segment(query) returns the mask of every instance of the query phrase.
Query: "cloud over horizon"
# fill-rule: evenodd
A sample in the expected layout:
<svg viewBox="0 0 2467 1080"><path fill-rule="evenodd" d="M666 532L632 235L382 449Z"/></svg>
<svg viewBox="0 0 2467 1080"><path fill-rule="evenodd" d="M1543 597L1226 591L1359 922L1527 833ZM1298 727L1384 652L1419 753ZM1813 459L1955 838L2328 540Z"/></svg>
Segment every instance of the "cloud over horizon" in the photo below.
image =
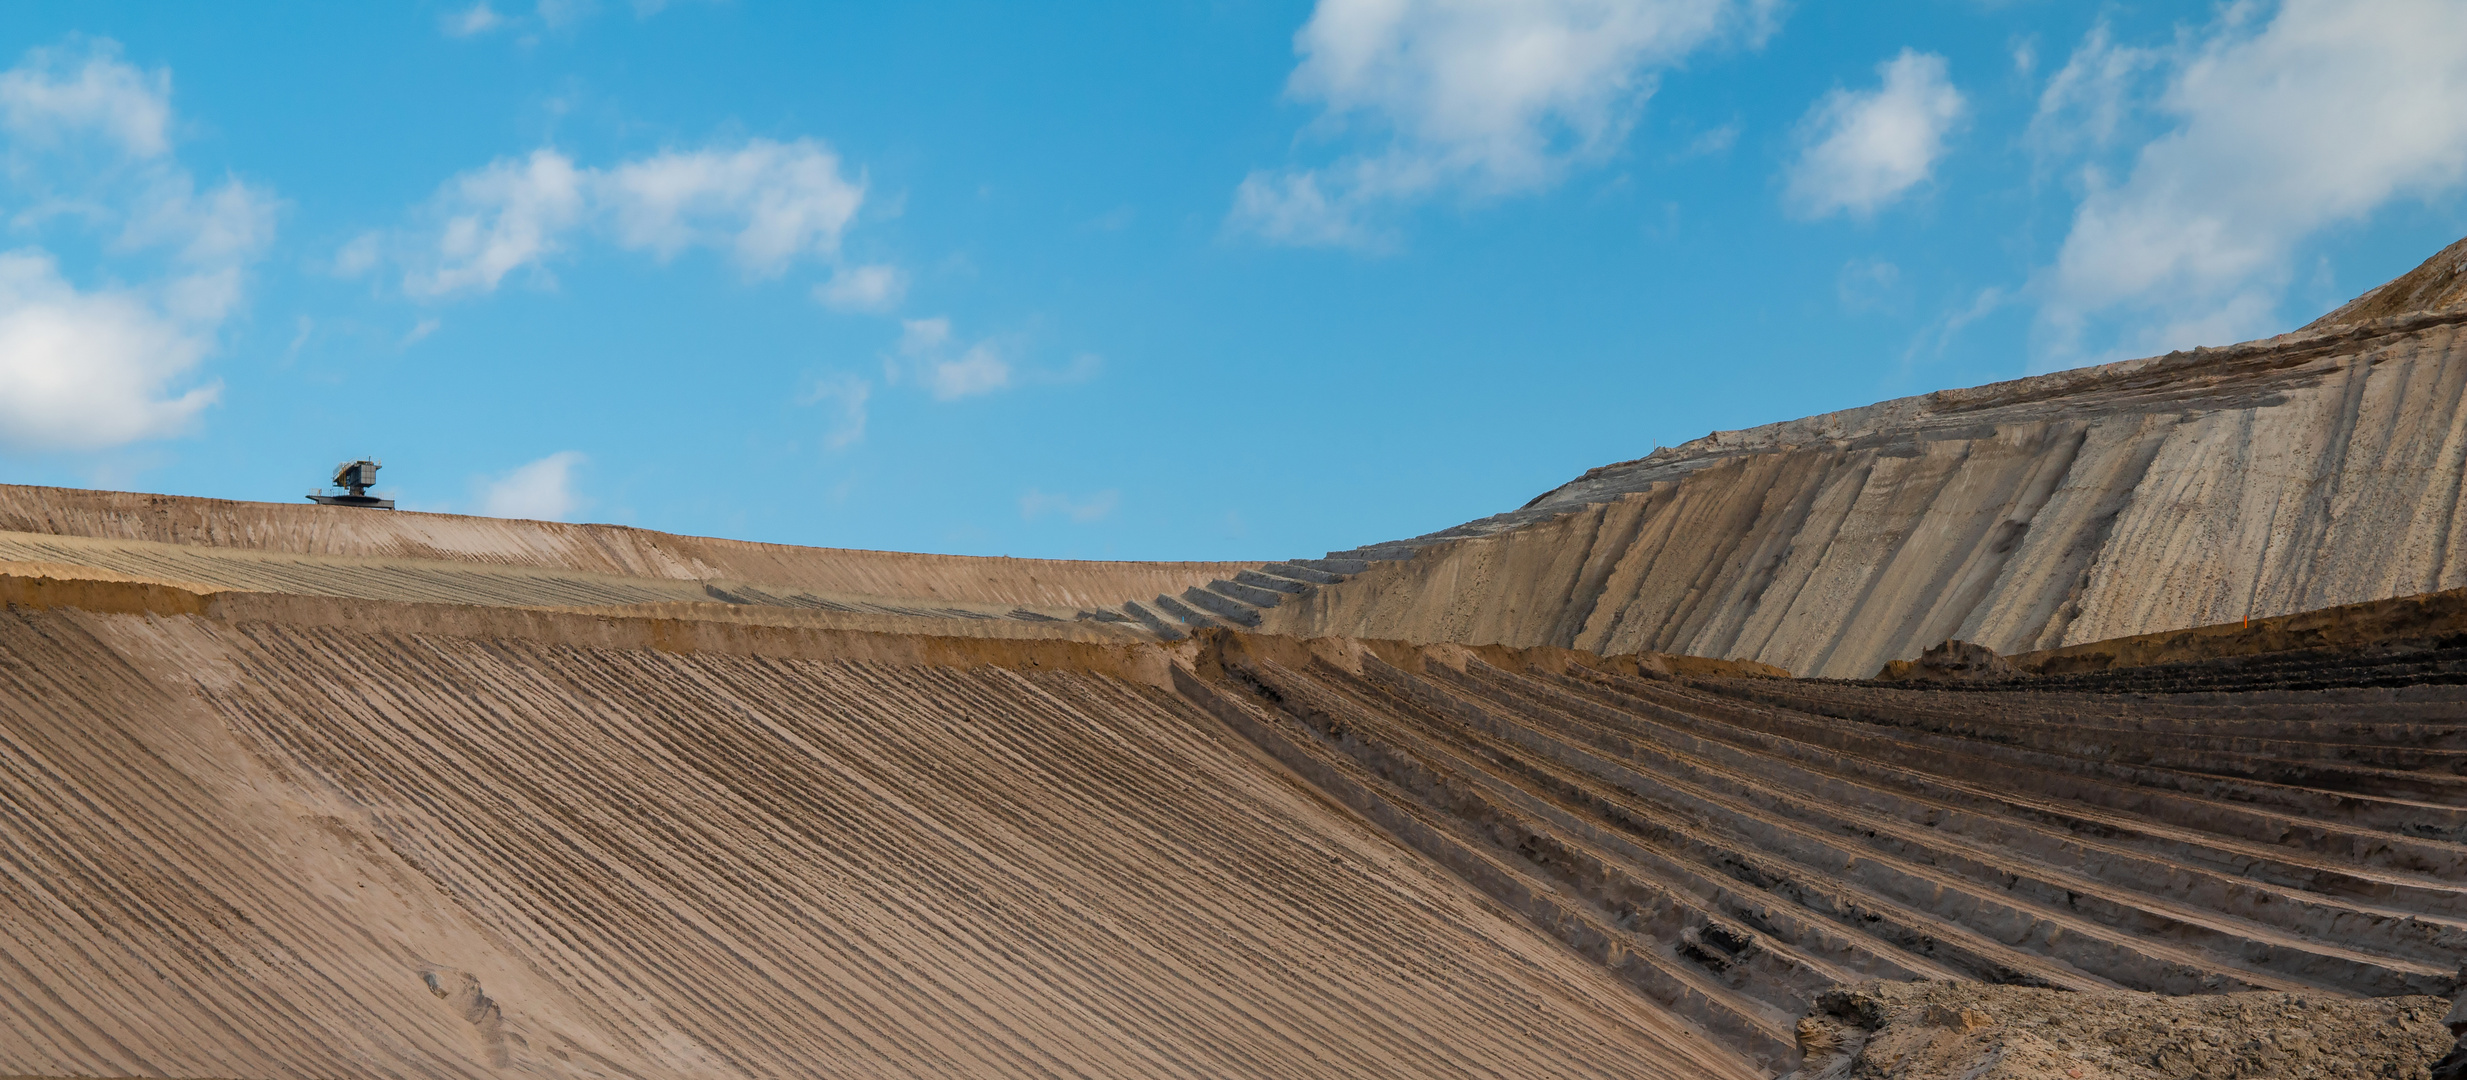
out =
<svg viewBox="0 0 2467 1080"><path fill-rule="evenodd" d="M664 151L604 168L581 166L562 151L544 146L524 156L501 158L448 179L422 209L423 225L364 234L339 249L332 263L339 274L364 274L386 260L401 264L403 293L423 299L492 292L510 275L524 270L553 282L549 262L584 239L599 239L625 251L648 252L663 262L694 248L722 252L749 281L781 276L801 259L836 264L842 237L865 202L865 181L845 175L839 156L820 140L751 138L735 145ZM896 267L862 267L853 272L873 277L843 289L857 310L867 301L881 308L893 301Z"/></svg>
<svg viewBox="0 0 2467 1080"><path fill-rule="evenodd" d="M2434 0L2397 0L2371 5L2289 0L2263 22L2249 4L2227 8L2212 26L2165 46L2139 49L2116 44L2103 26L2089 35L2043 94L2032 137L2042 145L2083 152L2116 141L2131 112L2146 112L2159 133L2131 149L2120 179L2096 160L2074 174L2083 194L2058 254L2033 285L2041 293L2034 366L2043 368L2249 338L2273 331L2293 270L2297 245L2330 226L2358 221L2395 201L2454 193L2467 184L2467 30L2467 8ZM2156 72L2157 88L2141 91L2135 82Z"/></svg>
<svg viewBox="0 0 2467 1080"><path fill-rule="evenodd" d="M480 512L482 516L553 521L570 520L586 503L574 488L574 472L589 459L577 450L553 453L515 468L484 483L480 492Z"/></svg>
<svg viewBox="0 0 2467 1080"><path fill-rule="evenodd" d="M1287 82L1287 98L1321 106L1316 133L1359 131L1376 147L1343 154L1326 165L1251 171L1237 186L1228 228L1282 245L1376 249L1388 241L1384 218L1398 204L1444 194L1484 200L1553 186L1574 164L1601 159L1618 148L1655 89L1658 71L1727 38L1761 42L1779 5L1773 0L1321 0L1294 40L1299 63Z"/></svg>
<svg viewBox="0 0 2467 1080"><path fill-rule="evenodd" d="M186 433L220 394L219 382L182 386L215 347L222 327L244 299L244 271L271 243L278 203L269 192L230 177L204 191L173 152L170 71L144 71L122 59L120 46L106 39L73 39L60 45L32 50L0 76L0 134L6 134L8 224L36 241L0 254L0 447L20 451L92 451ZM81 276L66 269L45 238L96 249L94 272ZM108 284L82 286L78 276L97 277Z"/></svg>

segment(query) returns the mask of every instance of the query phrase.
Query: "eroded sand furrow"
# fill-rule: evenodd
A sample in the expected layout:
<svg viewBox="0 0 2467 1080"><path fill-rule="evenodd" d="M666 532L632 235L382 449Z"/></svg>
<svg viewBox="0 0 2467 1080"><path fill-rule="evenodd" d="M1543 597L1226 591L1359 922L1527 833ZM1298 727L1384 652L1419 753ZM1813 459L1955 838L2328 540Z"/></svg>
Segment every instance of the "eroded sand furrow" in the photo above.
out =
<svg viewBox="0 0 2467 1080"><path fill-rule="evenodd" d="M2362 901L2289 889L2160 858L2083 833L2055 833L2027 821L1980 817L1947 808L1933 808L1907 819L1925 825L1930 845L1946 845L1970 865L1997 867L1995 881L2013 881L2005 867L2028 866L2042 879L2075 881L2074 874L2096 874L2102 882L2148 896L2165 910L2222 914L2272 927L2274 932L2305 934L2389 957L2467 956L2467 923ZM1826 793L1843 805L1881 806L1896 802L1855 786ZM1493 678L1550 701L1550 686L1510 676ZM1581 700L1562 700L1562 705L1584 715L1594 709ZM2067 888L2063 897L2068 904L2089 890Z"/></svg>
<svg viewBox="0 0 2467 1080"><path fill-rule="evenodd" d="M265 942L246 932L229 946L218 947L202 928L247 928L247 918L227 904L160 911L149 898L198 896L194 881L175 861L185 846L201 842L227 856L255 862L217 837L185 838L179 831L150 826L147 804L167 801L150 780L161 772L161 762L133 741L121 739L90 749L79 744L116 733L107 718L91 717L73 733L41 724L12 725L7 744L11 835L41 852L22 855L41 893L64 907L69 917L91 928L135 926L174 946L162 959L207 970L257 964L268 950ZM267 1022L280 1023L285 1017L260 1015L268 1003L254 999L243 985L233 993L207 995L206 1022L219 1028L220 1040L264 1046L283 1042ZM123 958L134 958L124 942L106 939L92 958L133 975ZM98 788L91 780L116 762L137 782ZM106 868L90 856L117 846L131 848L136 859ZM43 697L57 696L59 686L23 688ZM112 986L143 986L155 980L121 979ZM219 1040L194 1037L178 1041L197 1046ZM109 843L118 836L136 839L134 846ZM136 1002L120 1002L116 1007L144 1012ZM55 654L35 653L37 659L61 659ZM173 986L175 995L193 987Z"/></svg>
<svg viewBox="0 0 2467 1080"><path fill-rule="evenodd" d="M77 752L80 741L115 730L109 720L100 719L46 752L11 755L19 761L38 755L60 763L51 775L83 792L118 794L112 807L90 802L43 819L85 823L76 836L50 829L57 847L78 852L126 851L141 865L106 868L53 861L62 870L45 885L77 884L90 900L84 920L89 927L113 927L83 950L90 960L111 967L114 956L144 957L128 978L105 984L128 988L160 988L167 996L152 1002L102 1010L106 1014L202 1023L218 1033L163 1040L174 1047L236 1046L263 1060L328 1061L320 1046L298 1041L297 1013L257 991L253 975L293 966L289 951L267 937L283 920L264 926L244 912L252 907L273 915L281 906L253 903L262 898L251 886L279 882L284 875L218 831L199 832L196 820L162 820L158 811L181 801L154 782L178 774L133 740L102 744L99 752ZM244 868L238 879L245 891L229 902L206 907L159 907L167 900L208 898L192 870L200 853ZM309 974L311 988L345 999L345 989ZM97 785L97 778L115 773L132 776L138 782ZM11 806L29 806L29 793L20 788ZM40 725L12 726L19 735L47 729ZM191 1059L186 1067L214 1070L212 1062Z"/></svg>
<svg viewBox="0 0 2467 1080"><path fill-rule="evenodd" d="M47 721L0 710L0 857L10 875L73 880L81 914L24 912L45 935L0 935L0 953L26 973L17 990L0 985L0 1015L53 1016L0 1043L0 1070L422 1076L565 1072L592 1061L642 1075L808 1076L817 1063L851 1075L1052 1076L1743 1076L1734 1061L1655 1012L1614 978L1326 803L1179 699L1095 676L649 652L284 625L56 614L34 616L57 640L0 643L0 692L42 702ZM177 703L159 722L216 734L245 777L184 749L168 759L41 733L129 708L111 695L135 690ZM117 624L112 642L156 641L177 623L185 685L125 666L118 683L25 681L26 672L109 666L115 645L58 629ZM101 998L38 993L45 986L139 989L162 981L113 957L156 957L178 969L166 994ZM96 857L171 852L129 890ZM489 1003L476 1024L441 997L475 971ZM198 844L195 826L244 806L248 828ZM270 829L291 829L270 861L251 855ZM211 899L236 916L197 916L182 898ZM218 988L196 978L216 969L246 973Z"/></svg>
<svg viewBox="0 0 2467 1080"><path fill-rule="evenodd" d="M2413 865L2426 856L2440 863L2459 858L2459 846L2352 828L2327 820L2257 812L2251 807L2010 765L1993 759L1991 743L1923 755L1900 745L1882 752L1862 748L1866 734L1778 717L1775 732L1741 722L1755 715L1732 702L1687 693L1659 702L1669 692L1615 677L1574 682L1582 692L1613 693L1651 739L1745 761L1771 760L1788 772L1837 777L1859 788L1880 783L1928 803L1984 810L1996 816L2032 820L2059 830L2101 836L2170 857L2208 862L2227 872L2255 875L2282 886L2334 895L2355 894L2447 915L2467 913L2467 890Z"/></svg>
<svg viewBox="0 0 2467 1080"><path fill-rule="evenodd" d="M1062 805L1085 805L1089 801L1100 800L1120 790L1118 784L1136 785L1144 778L1177 775L1177 765L1167 762L1142 762L1137 769L1106 775L1103 784L1065 792L1054 792L1046 783L1030 783L1018 793L1022 797L1014 805L1017 811L1031 813L1036 803L1056 804L1057 800L1036 796L1063 793L1070 797L1058 801ZM1147 840L1159 850L1186 850L1194 835L1161 831L1152 834ZM1123 805L1112 808L1133 810L1143 802L1135 790L1121 792ZM1102 858L1104 852L1080 846L1073 854L1077 858ZM1068 821L1054 823L1063 828L1037 831L1046 835L1069 836ZM931 764L949 761L949 755L936 754L923 759ZM1231 1007L1243 1007L1236 991L1229 995L1226 1004ZM1170 938L1149 944L1170 947L1181 939ZM1011 771L1006 769L990 774L997 777L1008 777ZM1210 980L1195 982L1199 986L1224 985ZM1005 813L997 817L1003 821L1016 820L1011 813ZM1338 1030L1352 1030L1356 1025L1339 1023ZM1206 975L1224 975L1229 970L1221 968ZM1399 1063L1409 1068L1412 1062Z"/></svg>
<svg viewBox="0 0 2467 1080"><path fill-rule="evenodd" d="M698 868L685 851L712 851L718 829L692 843L679 843L674 836L658 837L669 819L643 814L645 807L630 806L602 820L592 817L568 819L567 833L587 838L598 853L592 862L630 880L641 893L634 904L613 909L604 920L632 924L642 919L646 911L662 912L698 924L716 891L695 880ZM749 927L740 923L717 935L706 928L695 936L703 963L725 963L735 957L725 938L760 940L780 927ZM514 775L499 773L497 783L527 790L535 806L556 804L556 774L526 771ZM554 751L547 745L531 744L496 748L478 747L473 752L487 761L546 761ZM734 1031L725 1033L745 1044L760 1046L765 1040L762 1032ZM627 832L612 827L615 820L647 821L652 828ZM644 746L645 733L635 731L615 742L620 746ZM704 803L690 817L705 818L726 812ZM663 775L693 777L691 770L661 769ZM645 957L639 964L654 971L660 965ZM770 1001L776 1007L793 998L793 994ZM903 1047L907 1053L921 1052L922 1045ZM827 985L826 981L810 978L797 981ZM591 792L596 799L615 792ZM632 915L617 914L630 906Z"/></svg>
<svg viewBox="0 0 2467 1080"><path fill-rule="evenodd" d="M2111 985L2096 972L2078 971L2064 960L2045 955L2045 940L2059 935L2043 930L2050 921L2101 938L2096 930L2053 912L2033 912L2015 923L2011 916L2020 913L1991 896L1926 867L1884 853L1863 851L1837 843L1830 834L1769 814L1761 804L1737 799L1754 784L1736 784L1721 792L1701 785L1701 778L1727 775L1703 762L1688 762L1686 780L1671 772L1643 773L1596 761L1579 751L1570 761L1591 764L1590 771L1617 790L1657 803L1698 823L1689 831L1707 834L1717 859L1729 851L1755 851L1801 863L1812 875L1828 873L1862 883L1875 892L1877 904L1903 925L1924 925L1941 919L1958 924L1976 915L1979 906L2006 913L1980 923L2003 949L1973 951L1991 964L1980 973L1999 978L2036 976L2059 986ZM1495 760L1512 759L1531 748L1492 743ZM1477 734L1449 730L1447 738L1479 745L1484 740ZM2014 948L2040 954L2017 962L2006 958ZM2133 951L2109 936L2108 948L2130 956ZM1456 726L1443 719L1435 731Z"/></svg>
<svg viewBox="0 0 2467 1080"><path fill-rule="evenodd" d="M522 922L552 929L568 918L584 927L612 927L595 941L576 942L585 968L617 964L605 977L605 992L623 999L629 988L661 984L661 958L634 953L623 945L633 937L621 930L640 921L608 906L609 894L628 887L634 876L622 858L610 854L598 843L575 839L583 832L563 832L511 849L488 852L488 836L463 835L437 846L452 850L457 846L478 847L490 857L465 863L461 872L448 875L456 885L487 883L489 867L529 867L538 880L586 883L582 890L553 892L542 906L531 907ZM504 814L502 820L525 821L542 814L555 815L556 803L540 804L535 800ZM470 757L433 769L429 775L443 779L472 774ZM515 760L549 760L550 747L536 744L514 747ZM505 778L480 771L483 781L470 784L470 794L506 789ZM655 898L639 897L630 907L635 912L662 907ZM363 746L344 752L365 757L375 748ZM499 834L499 838L518 842L526 837L517 832ZM430 818L448 810L443 807L430 807Z"/></svg>
<svg viewBox="0 0 2467 1080"><path fill-rule="evenodd" d="M2180 794L2197 802L2138 813L2178 820L2210 820L2202 806L2238 817L2264 812L2337 820L2348 826L2438 841L2444 834L2467 837L2467 777L2445 774L2462 760L2451 752L2417 746L2379 747L2309 740L2269 759L2234 751L2176 749L2183 735L2146 735L2126 729L2079 728L2053 717L2023 726L1997 719L1953 720L1948 713L1828 706L1823 695L1778 694L1743 685L1726 694L1691 693L1712 714L1733 720L1751 716L1735 703L1745 702L1803 730L1806 715L1854 720L1830 746L1866 757L1887 757L1876 748L1889 748L1905 759L1950 752L2042 774L2071 774L2129 789Z"/></svg>
<svg viewBox="0 0 2467 1080"><path fill-rule="evenodd" d="M2460 888L2441 871L2410 866L2439 858L2449 845L2341 820L2372 815L2365 800L2324 799L2272 812L2287 827L2264 837L2254 805L2168 787L2152 768L2076 769L1998 732L2022 722L1997 712L2004 699L2048 709L2030 695L1896 692L1934 712L1913 727L1747 704L1799 694L1855 700L1865 688L1628 674L1661 664L1334 640L1306 642L1216 634L1177 686L1305 777L1734 1046L1759 1047L1751 1018L1762 1009L1796 1010L1861 966L1954 964L1964 974L2098 991L2120 985L2196 994L2258 988L2334 995L2451 993L2467 951L2467 924L2449 914ZM2255 704L2227 695L2167 713L2150 741L2168 746L2186 721L2221 739L2250 738L2238 721L2289 731L2272 695ZM2307 747L2341 766L2358 759L2440 766L2442 754L2341 738ZM2305 721L2350 734L2371 728L2370 702L2358 717L2316 711ZM2073 696L2064 703L2125 718L2139 703ZM2146 752L2127 724L2101 731L2128 760ZM1633 934L1628 953L1599 944ZM1823 931L1837 917L1856 934Z"/></svg>
<svg viewBox="0 0 2467 1080"><path fill-rule="evenodd" d="M2265 980L2284 973L2329 987L2365 992L2404 992L2411 981L2446 979L2456 964L2424 965L2404 958L2436 953L2438 946L2420 936L2380 942L2392 950L2374 955L2322 941L2305 941L2288 932L2144 893L2127 883L2097 879L2035 864L2025 848L1976 844L1934 822L1919 828L1887 816L1861 813L1847 808L1869 803L1855 798L1828 800L1829 812L1786 798L1757 801L1757 807L1783 810L1793 819L1817 825L1836 823L1835 833L1866 838L1866 846L1889 858L1956 874L1995 897L2017 900L2049 917L2089 916L2105 927L2125 931L2142 940L2175 942L2202 950L2206 959L2194 966ZM1560 714L1563 725L1573 730L1583 725L1574 716ZM1549 706L1537 706L1528 716L1545 713ZM1747 789L1740 786L1729 789L1733 797Z"/></svg>

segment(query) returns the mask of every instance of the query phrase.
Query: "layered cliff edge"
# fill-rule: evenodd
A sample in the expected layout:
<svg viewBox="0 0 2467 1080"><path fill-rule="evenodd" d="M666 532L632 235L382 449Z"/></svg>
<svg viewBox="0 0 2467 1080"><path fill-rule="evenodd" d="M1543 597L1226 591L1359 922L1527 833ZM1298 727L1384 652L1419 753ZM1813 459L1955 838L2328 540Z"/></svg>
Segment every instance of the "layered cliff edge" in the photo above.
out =
<svg viewBox="0 0 2467 1080"><path fill-rule="evenodd" d="M1406 541L1337 554L1374 560L1355 578L1272 610L1262 625L1272 632L1568 647L1607 653L1647 650L1754 659L1803 675L1862 677L1950 637L2013 653L2467 586L2459 491L2467 472L2467 360L2458 331L2467 320L2467 240L2311 325L2271 338L1937 393L1707 437L1587 473L1515 511Z"/></svg>

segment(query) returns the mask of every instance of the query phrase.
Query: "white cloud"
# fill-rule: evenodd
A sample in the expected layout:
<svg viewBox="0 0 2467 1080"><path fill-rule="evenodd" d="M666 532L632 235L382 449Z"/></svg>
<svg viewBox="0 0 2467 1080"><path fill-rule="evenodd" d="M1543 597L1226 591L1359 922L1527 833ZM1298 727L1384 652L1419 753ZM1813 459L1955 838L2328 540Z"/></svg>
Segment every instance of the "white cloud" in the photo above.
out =
<svg viewBox="0 0 2467 1080"><path fill-rule="evenodd" d="M95 41L82 50L69 46L31 49L18 66L0 74L0 119L13 139L39 143L65 141L96 133L103 134L133 158L159 157L169 152L170 74L166 68L146 73L120 60L120 47L111 41Z"/></svg>
<svg viewBox="0 0 2467 1080"><path fill-rule="evenodd" d="M0 129L5 131L7 193L26 206L11 222L16 231L45 241L53 231L73 232L72 245L99 250L93 274L114 284L82 289L47 248L32 244L0 255L0 446L23 451L89 451L186 432L219 394L219 383L197 385L192 372L214 348L219 327L243 302L246 266L271 242L278 203L271 194L232 177L204 192L173 153L169 71L147 72L125 62L113 41L76 41L32 51L0 77Z"/></svg>
<svg viewBox="0 0 2467 1080"><path fill-rule="evenodd" d="M730 248L748 274L776 276L798 255L831 255L864 199L864 183L843 178L838 157L820 142L808 138L785 144L757 137L738 149L666 153L621 165L598 179L597 195L603 208L614 216L620 242L630 247L651 249L665 258L690 245Z"/></svg>
<svg viewBox="0 0 2467 1080"><path fill-rule="evenodd" d="M882 312L895 309L905 296L908 281L906 273L891 265L873 264L839 268L830 280L815 287L813 292L816 299L833 310L863 312Z"/></svg>
<svg viewBox="0 0 2467 1080"><path fill-rule="evenodd" d="M573 471L588 459L577 451L561 451L521 466L487 483L482 491L480 511L484 516L557 521L566 520L584 504L573 488Z"/></svg>
<svg viewBox="0 0 2467 1080"><path fill-rule="evenodd" d="M903 330L897 357L885 358L885 380L895 384L910 378L922 384L936 400L947 401L990 393L1013 385L1013 368L993 339L982 340L955 354L950 348L953 328L946 317L902 321Z"/></svg>
<svg viewBox="0 0 2467 1080"><path fill-rule="evenodd" d="M16 450L92 450L182 433L219 394L218 383L180 391L173 387L210 350L214 319L185 319L167 310L162 298L132 291L81 291L62 277L50 256L37 249L0 253L0 444Z"/></svg>
<svg viewBox="0 0 2467 1080"><path fill-rule="evenodd" d="M570 158L553 150L541 149L522 160L504 159L450 180L438 201L445 220L435 240L432 266L407 274L403 287L412 294L433 296L468 290L491 291L513 270L536 262L558 249L559 235L581 221L585 207L585 174L575 168Z"/></svg>
<svg viewBox="0 0 2467 1080"><path fill-rule="evenodd" d="M1546 188L1574 162L1597 159L1620 144L1655 87L1656 72L1736 31L1760 41L1776 5L1769 0L1322 0L1294 40L1300 62L1288 82L1288 97L1323 105L1322 130L1359 125L1386 139L1385 147L1318 168L1255 171L1242 181L1228 225L1283 243L1330 246L1375 246L1379 233L1371 220L1382 206L1448 189L1481 198Z"/></svg>
<svg viewBox="0 0 2467 1080"><path fill-rule="evenodd" d="M1011 382L1011 367L991 342L979 342L955 358L931 360L926 366L926 383L933 397L945 401L989 393L1009 386Z"/></svg>
<svg viewBox="0 0 2467 1080"><path fill-rule="evenodd" d="M181 258L198 265L225 265L253 256L270 244L275 230L276 200L269 194L232 178L201 196L195 193L193 179L184 169L157 168L136 194L119 242L126 248L175 247Z"/></svg>
<svg viewBox="0 0 2467 1080"><path fill-rule="evenodd" d="M1370 250L1386 246L1384 239L1361 219L1361 208L1346 198L1331 199L1321 186L1319 175L1310 171L1275 173L1255 170L1238 185L1231 220L1270 242L1295 246L1342 247ZM1347 193L1358 198L1364 189L1357 186Z"/></svg>
<svg viewBox="0 0 2467 1080"><path fill-rule="evenodd" d="M432 317L420 320L400 341L398 347L406 348L428 337L437 331L442 325L440 319Z"/></svg>
<svg viewBox="0 0 2467 1080"><path fill-rule="evenodd" d="M2138 84L2166 59L2162 50L2124 46L2112 41L2110 27L2100 22L2043 90L2024 141L2043 157L2107 148L2117 139Z"/></svg>
<svg viewBox="0 0 2467 1080"><path fill-rule="evenodd" d="M2110 183L2096 167L2083 170L2085 194L2054 265L2041 274L2040 364L2067 363L2119 352L2152 352L2267 333L2290 276L2296 245L2328 225L2359 219L2395 199L2455 193L2467 179L2467 32L2467 8L2444 0L2399 0L2363 5L2317 0L2287 0L2265 24L2253 25L2251 7L2231 7L2217 24L2169 49L2164 89L2149 106L2172 123L2136 151L2123 181ZM2095 31L2077 60L2105 68L2106 39Z"/></svg>
<svg viewBox="0 0 2467 1080"><path fill-rule="evenodd" d="M404 291L421 296L493 291L516 269L543 267L577 233L600 225L621 248L652 251L664 260L691 246L725 249L750 277L776 276L801 257L830 258L864 199L864 183L843 176L838 157L817 140L776 141L755 138L736 148L665 152L604 170L582 167L560 151L544 147L521 159L505 158L449 179L427 209L437 222L431 234L385 240L355 239L336 256L337 271L348 274L374 262L381 247L392 245L411 266L404 276Z"/></svg>
<svg viewBox="0 0 2467 1080"><path fill-rule="evenodd" d="M853 376L839 375L818 380L800 400L800 404L828 406L832 421L825 435L825 446L835 450L860 442L865 436L868 417L868 405L872 389L870 382Z"/></svg>
<svg viewBox="0 0 2467 1080"><path fill-rule="evenodd" d="M1864 217L1895 201L1929 177L1945 150L1944 141L1966 110L1964 98L1949 81L1944 57L1907 50L1877 67L1882 81L1875 90L1834 89L1812 107L1800 126L1804 145L1791 173L1784 198L1796 213L1812 218L1842 212Z"/></svg>
<svg viewBox="0 0 2467 1080"><path fill-rule="evenodd" d="M1100 520L1111 514L1118 506L1120 497L1119 490L1109 489L1095 493L1084 499L1074 499L1066 495L1045 493L1033 488L1024 493L1020 501L1022 520L1032 521L1049 514L1059 514L1074 522L1085 524Z"/></svg>
<svg viewBox="0 0 2467 1080"><path fill-rule="evenodd" d="M441 19L442 30L451 37L467 37L485 33L503 26L506 19L485 1L466 9L448 14Z"/></svg>

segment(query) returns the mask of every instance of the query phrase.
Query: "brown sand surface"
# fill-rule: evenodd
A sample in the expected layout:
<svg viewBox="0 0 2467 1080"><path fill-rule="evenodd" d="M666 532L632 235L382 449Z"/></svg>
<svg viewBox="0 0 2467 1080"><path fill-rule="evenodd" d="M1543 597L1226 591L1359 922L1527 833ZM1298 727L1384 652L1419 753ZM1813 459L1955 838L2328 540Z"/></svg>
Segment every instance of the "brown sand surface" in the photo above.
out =
<svg viewBox="0 0 2467 1080"><path fill-rule="evenodd" d="M1754 1071L1530 924L1329 802L1192 706L1146 682L1101 674L581 646L543 635L464 636L280 621L16 608L0 622L0 1073L52 1076L1607 1076L1742 1077Z"/></svg>
<svg viewBox="0 0 2467 1080"><path fill-rule="evenodd" d="M299 574L303 591L393 599L449 599L388 593L338 592L314 567L407 565L404 577L417 580L419 565L451 564L475 573L492 568L582 572L583 578L547 574L534 580L647 579L636 583L729 580L835 595L898 598L912 605L948 602L1052 608L1103 606L1205 583L1254 564L1199 562L1119 562L992 558L819 548L676 535L626 527L209 499L0 484L0 535L0 559L78 561L36 553L46 544L98 557L193 569L198 563L239 565L250 554L312 557L257 561L254 574ZM434 582L405 581L395 589L439 588ZM679 599L645 595L630 601L602 597L594 603ZM81 546L66 542L78 538L123 543ZM362 587L377 588L374 572L361 572ZM502 602L474 595L464 602Z"/></svg>
<svg viewBox="0 0 2467 1080"><path fill-rule="evenodd" d="M942 595L847 593L721 578L646 577L565 568L398 557L293 554L163 543L0 532L0 572L115 581L149 581L181 585L197 592L234 591L424 603L500 606L601 608L665 604L716 604L825 613L904 616L932 619L1011 619L1024 608L1056 621L1074 621L1078 609L1070 606L1031 607L998 598L1012 593L1002 581L976 582L959 573L942 581ZM1139 574L1126 574L1125 588L1137 587ZM977 599L951 598L973 592ZM879 583L896 589L900 580Z"/></svg>

